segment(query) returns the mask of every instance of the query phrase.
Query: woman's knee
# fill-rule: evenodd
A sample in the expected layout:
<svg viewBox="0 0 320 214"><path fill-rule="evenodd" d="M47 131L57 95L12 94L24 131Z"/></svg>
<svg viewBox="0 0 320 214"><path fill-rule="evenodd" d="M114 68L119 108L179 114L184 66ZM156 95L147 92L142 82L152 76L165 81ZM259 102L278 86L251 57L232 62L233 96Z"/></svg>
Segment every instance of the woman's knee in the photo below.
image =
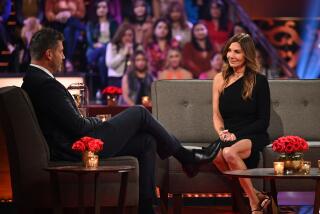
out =
<svg viewBox="0 0 320 214"><path fill-rule="evenodd" d="M237 153L232 148L228 147L226 148L224 148L222 153L224 160L228 163L236 163L239 157Z"/></svg>

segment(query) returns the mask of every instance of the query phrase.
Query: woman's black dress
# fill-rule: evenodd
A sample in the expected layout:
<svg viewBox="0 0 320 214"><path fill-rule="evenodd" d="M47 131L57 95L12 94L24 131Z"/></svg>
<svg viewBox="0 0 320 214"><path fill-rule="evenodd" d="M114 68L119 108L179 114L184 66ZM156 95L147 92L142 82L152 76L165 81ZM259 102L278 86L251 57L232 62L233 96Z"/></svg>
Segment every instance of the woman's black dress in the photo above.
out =
<svg viewBox="0 0 320 214"><path fill-rule="evenodd" d="M222 142L222 149L230 146L242 139L250 139L252 143L251 155L246 159L244 160L248 168L253 168L257 166L259 159L259 152L270 142L267 130L269 124L270 114L270 94L268 82L265 76L258 74L256 76L256 83L253 89L252 98L247 100L242 100L242 90L244 82L242 77L226 88L219 98L219 109L224 122L225 129L229 130L229 132L234 133L237 139L236 141L228 142Z"/></svg>

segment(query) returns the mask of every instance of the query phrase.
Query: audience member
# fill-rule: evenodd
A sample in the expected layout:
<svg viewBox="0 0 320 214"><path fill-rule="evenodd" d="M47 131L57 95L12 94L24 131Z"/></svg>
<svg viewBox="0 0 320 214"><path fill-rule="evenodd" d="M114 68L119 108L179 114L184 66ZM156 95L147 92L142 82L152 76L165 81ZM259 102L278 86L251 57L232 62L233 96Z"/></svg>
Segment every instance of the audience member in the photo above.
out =
<svg viewBox="0 0 320 214"><path fill-rule="evenodd" d="M152 42L148 45L147 50L147 55L149 60L150 68L151 71L155 78L156 77L158 76L158 72L164 69L166 57L167 57L168 50L173 47L177 47L179 46L178 42L173 39L172 40L172 35L171 28L169 22L165 19L159 19L154 23L153 30Z"/></svg>
<svg viewBox="0 0 320 214"><path fill-rule="evenodd" d="M153 16L156 20L157 19L164 17L167 12L169 8L169 4L172 2L178 2L182 5L184 5L184 0L152 0Z"/></svg>
<svg viewBox="0 0 320 214"><path fill-rule="evenodd" d="M203 21L207 28L209 37L215 51L216 52L221 52L222 49L224 45L228 39L230 34L232 30L232 25L230 21L228 19L228 12L226 7L224 3L220 0L211 0L208 6L209 11L210 10L208 19Z"/></svg>
<svg viewBox="0 0 320 214"><path fill-rule="evenodd" d="M93 69L98 68L100 76L101 85L104 87L107 85L107 72L108 72L105 61L106 48L107 44L113 37L118 26L117 22L113 20L109 14L107 0L98 0L94 5L93 10L86 27L87 44L88 44L86 55L89 69Z"/></svg>
<svg viewBox="0 0 320 214"><path fill-rule="evenodd" d="M152 22L151 18L148 13L147 6L146 2L143 0L135 0L133 3L132 13L129 19L129 23L134 27L135 33L135 40L136 44L142 46L142 48L145 48L150 41L151 43L152 31Z"/></svg>
<svg viewBox="0 0 320 214"><path fill-rule="evenodd" d="M215 75L221 72L222 67L223 65L223 61L222 54L220 53L216 53L211 60L211 69L209 71L201 73L199 77L199 79L214 79Z"/></svg>
<svg viewBox="0 0 320 214"><path fill-rule="evenodd" d="M165 69L159 73L158 78L159 79L192 79L192 73L188 71L181 67L182 61L182 56L181 52L177 49L170 49L167 56L166 62Z"/></svg>
<svg viewBox="0 0 320 214"><path fill-rule="evenodd" d="M139 104L142 104L142 97L147 96L151 99L151 83L153 82L153 78L148 69L148 61L146 57L144 52L140 50L137 50L132 57L132 65L129 71L123 76L122 81L122 99L119 103L131 106Z"/></svg>
<svg viewBox="0 0 320 214"><path fill-rule="evenodd" d="M121 87L121 81L122 77L126 72L128 65L130 56L134 53L135 45L134 29L131 25L127 23L122 23L124 24L120 25L110 43L108 44L107 49L105 61L108 68L108 85L113 86Z"/></svg>
<svg viewBox="0 0 320 214"><path fill-rule="evenodd" d="M279 70L280 69L275 66L271 64L273 63L268 62L267 57L267 56L266 52L257 47L256 50L256 60L257 62L260 66L260 70L261 74L265 75L268 79L276 79L280 78Z"/></svg>
<svg viewBox="0 0 320 214"><path fill-rule="evenodd" d="M15 0L15 6L17 22L20 26L24 25L24 20L30 17L34 17L37 19L38 23L42 23L44 19L44 2L46 1L40 0Z"/></svg>
<svg viewBox="0 0 320 214"><path fill-rule="evenodd" d="M180 47L182 47L188 42L191 40L191 32L192 24L187 21L186 18L184 10L182 6L179 2L175 1L170 3L166 14L166 18L167 18L171 26L172 32L172 37L179 42Z"/></svg>
<svg viewBox="0 0 320 214"><path fill-rule="evenodd" d="M192 29L192 35L191 42L187 43L184 48L183 51L183 61L184 67L192 73L194 78L198 78L201 72L205 72L211 69L210 60L211 60L214 53L212 46L208 37L208 32L204 24L202 23L195 23Z"/></svg>
<svg viewBox="0 0 320 214"><path fill-rule="evenodd" d="M62 32L66 38L65 43L66 48L65 51L66 60L65 61L65 68L67 72L72 72L74 68L73 69L72 59L77 43L77 39L79 36L81 31L85 31L85 25L79 21L85 16L85 8L83 0L45 0L45 15L49 26Z"/></svg>
<svg viewBox="0 0 320 214"><path fill-rule="evenodd" d="M22 28L21 33L21 37L23 44L23 45L19 50L19 58L18 62L19 65L16 66L19 72L21 71L25 71L25 70L30 63L30 61L31 59L29 50L31 39L35 33L41 30L42 26L37 18L33 17L29 17L24 20L24 25Z"/></svg>
<svg viewBox="0 0 320 214"><path fill-rule="evenodd" d="M0 41L1 45L5 46L10 53L11 53L14 51L15 47L10 41L6 26L6 24L9 18L11 10L11 1L9 0L1 0L0 3Z"/></svg>
<svg viewBox="0 0 320 214"><path fill-rule="evenodd" d="M244 25L240 22L238 22L234 24L233 27L232 34L229 36L231 37L237 34L244 33L250 34L249 29Z"/></svg>

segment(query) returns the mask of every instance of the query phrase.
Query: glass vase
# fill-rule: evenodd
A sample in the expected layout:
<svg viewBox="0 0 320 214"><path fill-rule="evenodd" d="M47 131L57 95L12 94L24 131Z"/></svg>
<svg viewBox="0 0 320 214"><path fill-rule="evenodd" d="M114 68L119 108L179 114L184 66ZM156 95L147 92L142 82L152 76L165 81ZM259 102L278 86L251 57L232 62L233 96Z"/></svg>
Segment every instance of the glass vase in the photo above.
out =
<svg viewBox="0 0 320 214"><path fill-rule="evenodd" d="M293 174L298 173L302 166L303 160L303 153L301 153L295 152L297 153L293 153L287 154L289 153L284 153L280 154L279 161L283 161L284 163L284 173L287 174Z"/></svg>
<svg viewBox="0 0 320 214"><path fill-rule="evenodd" d="M107 106L117 106L118 99L118 95L107 95Z"/></svg>
<svg viewBox="0 0 320 214"><path fill-rule="evenodd" d="M94 152L89 151L85 151L82 155L82 159L83 165L85 168L89 168L94 169L98 167L99 161L98 155L95 155Z"/></svg>

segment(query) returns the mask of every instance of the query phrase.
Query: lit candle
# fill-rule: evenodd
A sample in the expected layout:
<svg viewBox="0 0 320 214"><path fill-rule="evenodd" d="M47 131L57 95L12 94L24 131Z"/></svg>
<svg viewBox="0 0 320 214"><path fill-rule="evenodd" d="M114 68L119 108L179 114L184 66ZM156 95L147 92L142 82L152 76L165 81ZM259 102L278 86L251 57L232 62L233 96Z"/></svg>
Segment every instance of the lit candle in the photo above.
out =
<svg viewBox="0 0 320 214"><path fill-rule="evenodd" d="M284 171L284 162L274 162L274 174L277 175L283 175Z"/></svg>
<svg viewBox="0 0 320 214"><path fill-rule="evenodd" d="M150 104L150 100L149 96L144 96L141 98L142 100L141 99L142 105L147 106L151 105Z"/></svg>
<svg viewBox="0 0 320 214"><path fill-rule="evenodd" d="M311 166L311 162L309 161L303 161L303 163L301 169L302 173L305 174L310 174Z"/></svg>

